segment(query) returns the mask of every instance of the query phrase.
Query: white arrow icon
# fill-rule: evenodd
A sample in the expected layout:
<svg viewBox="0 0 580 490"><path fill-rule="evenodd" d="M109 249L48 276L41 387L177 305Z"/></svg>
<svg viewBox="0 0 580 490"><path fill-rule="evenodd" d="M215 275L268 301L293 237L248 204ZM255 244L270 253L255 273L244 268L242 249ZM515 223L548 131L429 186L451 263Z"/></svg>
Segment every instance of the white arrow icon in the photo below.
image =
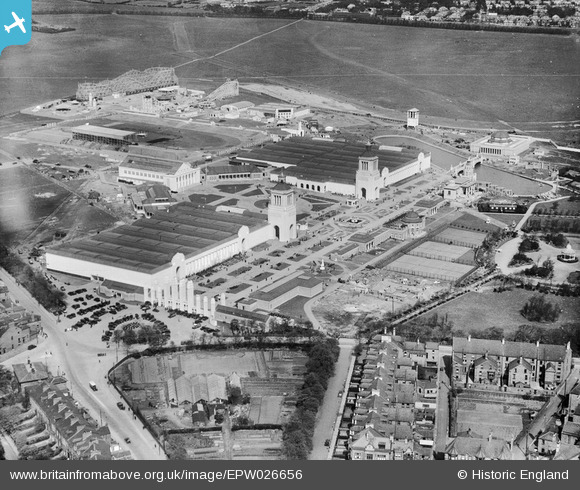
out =
<svg viewBox="0 0 580 490"><path fill-rule="evenodd" d="M16 14L17 13L13 12L12 13L13 18L14 16L15 22L9 26L4 25L5 29L7 33L10 33L10 30L15 27L19 27L22 31L23 33L27 33L23 25L25 21L24 19L20 19Z"/></svg>

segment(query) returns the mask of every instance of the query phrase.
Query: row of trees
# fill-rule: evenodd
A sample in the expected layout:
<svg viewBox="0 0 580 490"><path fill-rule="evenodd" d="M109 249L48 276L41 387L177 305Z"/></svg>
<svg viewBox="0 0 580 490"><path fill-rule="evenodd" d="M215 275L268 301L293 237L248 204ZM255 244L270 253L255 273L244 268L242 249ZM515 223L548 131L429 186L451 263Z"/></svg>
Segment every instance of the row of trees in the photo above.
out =
<svg viewBox="0 0 580 490"><path fill-rule="evenodd" d="M558 248L565 248L569 242L567 238L561 233L547 233L543 238L547 243L552 245Z"/></svg>
<svg viewBox="0 0 580 490"><path fill-rule="evenodd" d="M528 232L544 232L548 231L552 233L580 233L580 220L572 217L544 216L533 215L528 218L523 228L523 231Z"/></svg>
<svg viewBox="0 0 580 490"><path fill-rule="evenodd" d="M7 270L16 280L18 283L22 284L39 303L47 309L51 311L58 311L66 306L63 300L64 296L63 292L56 288L47 280L45 276L34 271L29 265L25 263L15 254L11 252L4 246L0 243L0 266Z"/></svg>
<svg viewBox="0 0 580 490"><path fill-rule="evenodd" d="M114 331L112 340L117 343L122 342L129 346L136 344L147 344L153 347L161 347L168 341L168 337L160 329L153 325L143 324L137 324L137 328L117 329ZM131 327L135 326L133 323Z"/></svg>
<svg viewBox="0 0 580 490"><path fill-rule="evenodd" d="M334 374L335 364L339 354L338 340L334 339L321 339L313 344L308 351L308 360L306 364L307 371L304 383L298 398L296 410L288 422L284 427L282 452L287 459L298 460L305 460L312 449L312 441L317 413L323 401L329 380Z"/></svg>

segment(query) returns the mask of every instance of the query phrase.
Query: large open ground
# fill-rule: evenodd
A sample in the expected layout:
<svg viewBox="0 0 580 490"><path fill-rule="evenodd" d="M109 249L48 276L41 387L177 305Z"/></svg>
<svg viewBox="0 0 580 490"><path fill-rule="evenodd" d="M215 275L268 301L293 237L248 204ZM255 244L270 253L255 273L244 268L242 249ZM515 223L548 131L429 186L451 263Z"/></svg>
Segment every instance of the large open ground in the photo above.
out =
<svg viewBox="0 0 580 490"><path fill-rule="evenodd" d="M74 94L79 81L113 78L130 69L144 69L151 66L176 66L181 82L194 86L216 84L228 77L248 82L284 82L316 91L324 91L370 107L380 106L401 111L416 105L426 115L484 121L559 121L579 118L578 89L580 46L575 37L489 32L476 32L301 21L286 28L271 32L292 22L287 20L200 18L192 19L149 16L75 15L39 15L39 19L49 24L67 25L77 30L56 35L36 33L28 45L4 50L0 67L0 91L3 95L2 112L6 113L47 100ZM265 36L245 44L239 45L261 34Z"/></svg>
<svg viewBox="0 0 580 490"><path fill-rule="evenodd" d="M577 298L549 295L548 300L556 303L562 308L562 312L557 322L551 323L537 323L528 321L520 314L520 310L529 299L537 293L520 289L500 293L488 292L474 292L466 294L457 299L435 309L424 315L425 318L436 314L443 316L448 315L448 319L453 322L454 327L466 332L474 330L483 330L491 326L503 329L506 335L515 331L520 324L534 324L546 327L556 328L565 323L578 321L578 303Z"/></svg>

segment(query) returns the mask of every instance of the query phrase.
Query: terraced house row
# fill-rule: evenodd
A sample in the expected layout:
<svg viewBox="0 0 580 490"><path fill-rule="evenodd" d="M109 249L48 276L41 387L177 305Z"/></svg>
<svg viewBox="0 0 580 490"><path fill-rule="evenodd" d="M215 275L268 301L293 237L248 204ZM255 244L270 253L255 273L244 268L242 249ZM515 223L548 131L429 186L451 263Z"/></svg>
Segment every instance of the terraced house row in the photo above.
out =
<svg viewBox="0 0 580 490"><path fill-rule="evenodd" d="M407 341L394 334L375 336L360 364L355 369L347 400L346 416L351 415L348 427L350 458L354 460L400 460L405 459L420 460L433 458L434 433L438 391L439 345L433 342Z"/></svg>

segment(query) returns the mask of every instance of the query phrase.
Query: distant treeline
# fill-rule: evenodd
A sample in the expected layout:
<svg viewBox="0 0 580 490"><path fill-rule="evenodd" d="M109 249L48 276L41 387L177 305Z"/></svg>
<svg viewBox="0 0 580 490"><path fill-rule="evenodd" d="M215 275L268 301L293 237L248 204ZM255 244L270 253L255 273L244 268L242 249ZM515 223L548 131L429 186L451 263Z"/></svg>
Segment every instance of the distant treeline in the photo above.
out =
<svg viewBox="0 0 580 490"><path fill-rule="evenodd" d="M374 17L364 18L357 18L341 17L334 19L332 17L325 19L319 19L325 21L388 25L428 28L441 29L478 31L508 32L540 34L570 35L572 31L565 28L558 28L535 26L513 26L507 25L459 22L438 22L419 20L407 20L409 19L383 17L383 18Z"/></svg>
<svg viewBox="0 0 580 490"><path fill-rule="evenodd" d="M114 5L101 4L86 6L69 6L33 9L35 14L108 14L131 15L175 16L188 17L260 18L277 19L293 19L306 18L304 12L282 10L275 12L267 11L260 7L237 7L233 9L223 9L219 6L211 6L211 10L193 12L180 9L169 10L165 7L128 7L120 8ZM507 32L539 34L570 35L572 30L564 28L535 26L512 26L506 25L458 22L454 23L411 20L394 17L370 17L366 18L341 16L336 18L330 17L323 19L310 19L319 21L401 26L441 29L480 31Z"/></svg>

